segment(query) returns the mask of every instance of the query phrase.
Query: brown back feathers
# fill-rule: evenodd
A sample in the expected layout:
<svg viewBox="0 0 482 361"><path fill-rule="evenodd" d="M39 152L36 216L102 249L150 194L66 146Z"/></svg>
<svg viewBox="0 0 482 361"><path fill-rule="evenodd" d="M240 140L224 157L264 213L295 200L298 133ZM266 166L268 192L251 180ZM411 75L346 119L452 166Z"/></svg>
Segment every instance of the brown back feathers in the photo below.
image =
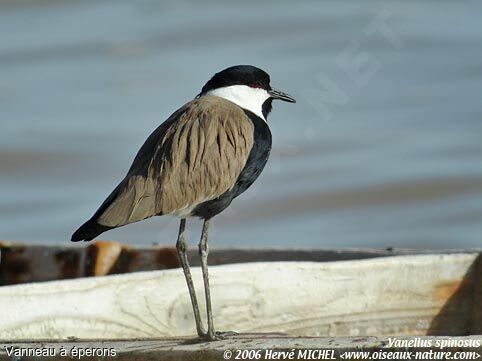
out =
<svg viewBox="0 0 482 361"><path fill-rule="evenodd" d="M97 222L102 225L115 227L138 221L159 214L174 214L186 217L195 206L205 201L215 199L234 186L237 179L245 165L253 144L253 125L242 109L233 103L221 98L212 96L204 96L190 102L176 112L150 136L137 155L126 177L115 190L109 205L104 205L105 210L98 215Z"/></svg>

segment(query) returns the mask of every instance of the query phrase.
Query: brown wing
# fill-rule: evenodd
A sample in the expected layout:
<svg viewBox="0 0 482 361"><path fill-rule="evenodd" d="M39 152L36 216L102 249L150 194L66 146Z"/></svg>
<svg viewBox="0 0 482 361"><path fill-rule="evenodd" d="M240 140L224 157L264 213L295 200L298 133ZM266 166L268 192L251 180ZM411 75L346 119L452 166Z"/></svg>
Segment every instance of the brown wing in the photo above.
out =
<svg viewBox="0 0 482 361"><path fill-rule="evenodd" d="M253 144L253 125L242 109L233 103L218 97L204 96L189 103L174 114L150 136L137 155L126 177L101 207L94 217L101 226L116 227L141 220L159 214L168 214L187 215L191 209L202 202L216 198L233 187L246 163Z"/></svg>

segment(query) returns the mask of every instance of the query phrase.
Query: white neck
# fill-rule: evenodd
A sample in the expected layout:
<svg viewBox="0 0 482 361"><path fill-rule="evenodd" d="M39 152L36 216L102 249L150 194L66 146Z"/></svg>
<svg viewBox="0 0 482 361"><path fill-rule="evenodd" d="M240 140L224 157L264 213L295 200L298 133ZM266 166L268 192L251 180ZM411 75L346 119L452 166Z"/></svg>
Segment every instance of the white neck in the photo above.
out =
<svg viewBox="0 0 482 361"><path fill-rule="evenodd" d="M262 112L262 105L270 96L266 90L261 88L254 88L244 85L234 85L230 86L219 88L207 92L207 95L211 95L221 97L234 103L243 108L252 112L264 120L266 120Z"/></svg>

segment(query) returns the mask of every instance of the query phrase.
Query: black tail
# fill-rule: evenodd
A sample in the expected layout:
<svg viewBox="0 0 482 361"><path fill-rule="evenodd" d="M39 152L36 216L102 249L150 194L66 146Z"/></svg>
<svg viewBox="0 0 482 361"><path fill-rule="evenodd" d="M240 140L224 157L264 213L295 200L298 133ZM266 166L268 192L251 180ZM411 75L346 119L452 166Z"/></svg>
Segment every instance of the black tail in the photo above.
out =
<svg viewBox="0 0 482 361"><path fill-rule="evenodd" d="M111 227L102 225L98 223L94 219L90 219L90 220L83 224L78 230L73 233L71 240L73 242L78 242L83 240L88 241L92 240L100 234L115 227Z"/></svg>
<svg viewBox="0 0 482 361"><path fill-rule="evenodd" d="M117 195L120 187L123 183L121 182L111 194L107 198L102 204L92 217L91 219L86 222L77 230L73 233L71 240L73 242L86 241L90 241L96 237L100 234L106 231L117 227L113 227L105 226L100 224L96 221L113 201Z"/></svg>

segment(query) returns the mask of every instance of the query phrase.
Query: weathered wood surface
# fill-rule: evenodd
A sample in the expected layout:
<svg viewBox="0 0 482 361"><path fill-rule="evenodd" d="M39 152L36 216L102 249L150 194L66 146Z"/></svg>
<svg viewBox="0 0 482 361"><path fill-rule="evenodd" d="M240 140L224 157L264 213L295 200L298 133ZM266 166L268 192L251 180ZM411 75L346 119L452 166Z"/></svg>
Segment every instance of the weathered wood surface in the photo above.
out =
<svg viewBox="0 0 482 361"><path fill-rule="evenodd" d="M211 286L215 320L218 330L232 330L240 332L280 332L300 336L411 335L464 335L481 333L480 323L482 308L480 293L481 275L479 254L468 254L399 256L365 260L318 263L312 262L287 262L255 263L215 266L210 268ZM5 312L0 312L0 339L6 340L77 337L82 338L136 338L193 335L195 331L190 302L181 270L165 270L109 276L0 287L0 305ZM200 268L193 268L193 275L198 294L202 293Z"/></svg>
<svg viewBox="0 0 482 361"><path fill-rule="evenodd" d="M0 241L0 285L8 285L24 283L76 278L90 276L176 268L180 267L175 248L163 246L132 246L112 241L96 241L82 247L65 244L54 245L22 244L4 241ZM210 251L209 261L210 265L217 265L252 262L297 261L306 261L321 262L362 259L402 255L480 252L480 250L440 250L436 251L397 249L249 249L214 249ZM196 247L192 247L189 252L190 265L199 266L199 259Z"/></svg>
<svg viewBox="0 0 482 361"><path fill-rule="evenodd" d="M202 361L206 360L213 361L230 359L234 360L237 354L241 355L243 349L251 352L251 358L244 357L239 359L263 360L270 359L289 359L281 357L273 357L273 352L293 352L294 359L330 359L342 360L347 358L342 356L344 352L357 351L386 353L395 352L405 356L407 352L454 351L472 352L470 359L476 359L477 354L482 354L482 347L436 347L437 343L448 342L464 345L474 345L482 343L482 336L456 337L418 337L415 345L426 345L430 343L430 347L422 347L391 345L392 339L377 337L326 338L285 337L277 335L241 334L224 340L212 342L202 342L192 339L164 339L101 341L74 341L62 340L43 342L20 342L0 343L0 361L9 361L17 359L7 355L7 351L14 347L21 350L35 349L54 354L57 356L30 357L26 356L19 358L23 361L38 360L64 360L79 359L78 355L81 351L84 355L80 359L86 361L103 359L107 360L111 359L122 361ZM100 351L91 351L108 356L103 357L93 356L84 356L88 351L96 349ZM398 341L413 341L413 338L399 337ZM65 350L68 356L60 357L61 347ZM320 357L320 351L325 353L325 357ZM401 356L394 359L407 359ZM437 359L446 359L440 357L440 353ZM306 356L312 354L312 358Z"/></svg>

